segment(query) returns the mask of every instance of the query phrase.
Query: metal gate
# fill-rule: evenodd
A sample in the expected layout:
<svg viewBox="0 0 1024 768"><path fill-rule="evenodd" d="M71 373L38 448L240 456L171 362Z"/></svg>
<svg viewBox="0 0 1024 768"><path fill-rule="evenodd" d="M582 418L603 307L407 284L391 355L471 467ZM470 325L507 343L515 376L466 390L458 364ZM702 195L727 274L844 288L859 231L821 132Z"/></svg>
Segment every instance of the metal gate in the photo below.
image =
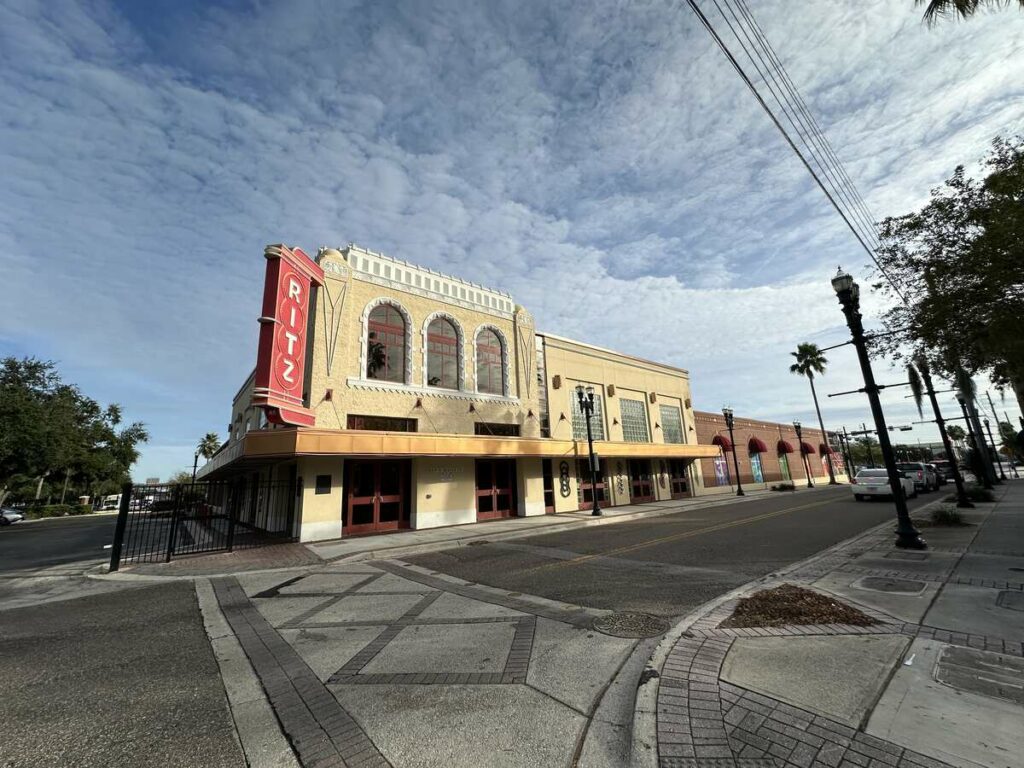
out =
<svg viewBox="0 0 1024 768"><path fill-rule="evenodd" d="M300 490L297 482L271 482L248 479L157 485L128 484L123 487L109 570L115 571L124 563L167 562L178 556L244 549L295 540L297 498Z"/></svg>

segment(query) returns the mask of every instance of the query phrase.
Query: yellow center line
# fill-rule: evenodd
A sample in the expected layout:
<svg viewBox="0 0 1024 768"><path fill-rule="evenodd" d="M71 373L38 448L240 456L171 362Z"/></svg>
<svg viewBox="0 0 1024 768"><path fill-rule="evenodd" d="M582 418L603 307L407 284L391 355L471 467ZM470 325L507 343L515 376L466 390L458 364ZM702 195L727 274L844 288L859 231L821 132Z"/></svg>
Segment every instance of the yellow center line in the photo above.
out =
<svg viewBox="0 0 1024 768"><path fill-rule="evenodd" d="M599 553L584 555L574 558L541 565L526 569L521 572L528 572L580 564L596 558L610 557L665 543L684 539L760 521L790 513L832 503L834 499L825 500L797 506L718 524L680 533L660 537L636 544L622 547Z"/></svg>

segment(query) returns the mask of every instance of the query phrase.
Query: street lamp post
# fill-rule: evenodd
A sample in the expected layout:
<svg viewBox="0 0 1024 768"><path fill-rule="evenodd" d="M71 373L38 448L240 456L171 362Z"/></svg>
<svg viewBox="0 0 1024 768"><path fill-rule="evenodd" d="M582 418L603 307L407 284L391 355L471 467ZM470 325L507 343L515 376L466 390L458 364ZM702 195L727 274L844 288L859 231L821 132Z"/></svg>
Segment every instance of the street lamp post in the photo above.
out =
<svg viewBox="0 0 1024 768"><path fill-rule="evenodd" d="M802 426L800 421L794 421L793 425L797 436L798 450L802 458L802 462L804 467L808 488L814 488L813 484L811 480L811 475L809 463L806 453L803 448L802 433Z"/></svg>
<svg viewBox="0 0 1024 768"><path fill-rule="evenodd" d="M599 505L597 476L598 468L598 459L594 451L591 421L594 411L594 388L590 386L585 387L581 384L576 386L576 392L580 408L586 422L588 443L590 475L592 498L592 516L601 516L602 512Z"/></svg>
<svg viewBox="0 0 1024 768"><path fill-rule="evenodd" d="M1004 472L1001 457L993 438L990 422L986 417L983 422L989 437L989 442L995 455L999 470L1000 480L1005 482L1007 478Z"/></svg>
<svg viewBox="0 0 1024 768"><path fill-rule="evenodd" d="M192 483L194 486L196 479L198 463L198 459L201 453L197 450L194 455L194 462L192 476Z"/></svg>
<svg viewBox="0 0 1024 768"><path fill-rule="evenodd" d="M831 281L847 321L857 353L864 380L864 391L868 397L881 451L897 513L897 535L896 546L903 548L923 549L927 547L910 519L905 493L892 449L879 396L879 390L874 378L864 334L863 324L859 306L859 287L851 276L842 272L841 268Z"/></svg>
<svg viewBox="0 0 1024 768"><path fill-rule="evenodd" d="M745 494L742 488L734 435L734 417L733 410L728 407L723 407L723 413L729 434L737 485L737 496L744 496Z"/></svg>
<svg viewBox="0 0 1024 768"><path fill-rule="evenodd" d="M837 434L840 440L841 445L844 450L844 459L846 462L846 472L848 479L852 480L856 473L856 469L849 441L849 436L846 427L843 425L843 432Z"/></svg>

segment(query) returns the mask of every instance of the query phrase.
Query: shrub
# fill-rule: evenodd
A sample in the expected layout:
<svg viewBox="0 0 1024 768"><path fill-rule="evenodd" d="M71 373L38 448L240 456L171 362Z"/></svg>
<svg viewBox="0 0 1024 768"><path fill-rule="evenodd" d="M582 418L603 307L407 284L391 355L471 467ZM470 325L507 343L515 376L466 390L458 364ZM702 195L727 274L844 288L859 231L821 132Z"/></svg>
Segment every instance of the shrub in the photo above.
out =
<svg viewBox="0 0 1024 768"><path fill-rule="evenodd" d="M955 527L969 525L963 519L960 513L955 507L947 506L940 506L931 511L931 520L934 526L951 526Z"/></svg>
<svg viewBox="0 0 1024 768"><path fill-rule="evenodd" d="M792 483L784 482L771 486L771 491L795 491L795 485Z"/></svg>
<svg viewBox="0 0 1024 768"><path fill-rule="evenodd" d="M968 499L973 502L990 503L996 501L995 496L992 491L981 486L972 484L965 486L965 492ZM944 501L954 503L958 501L956 494L952 494L945 498Z"/></svg>
<svg viewBox="0 0 1024 768"><path fill-rule="evenodd" d="M26 518L33 519L88 514L92 512L92 508L88 505L73 504L56 504L54 505L43 505L32 507L26 510Z"/></svg>

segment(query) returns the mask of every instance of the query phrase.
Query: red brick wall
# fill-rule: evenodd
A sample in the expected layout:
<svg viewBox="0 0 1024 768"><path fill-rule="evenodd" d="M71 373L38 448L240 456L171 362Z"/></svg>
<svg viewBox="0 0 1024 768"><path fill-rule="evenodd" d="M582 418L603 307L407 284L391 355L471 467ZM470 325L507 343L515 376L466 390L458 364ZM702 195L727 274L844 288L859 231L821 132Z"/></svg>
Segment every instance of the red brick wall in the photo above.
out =
<svg viewBox="0 0 1024 768"><path fill-rule="evenodd" d="M788 456L791 477L795 483L806 482L806 472L799 452L799 445L793 425L736 417L734 425L735 446L742 484L754 485L748 442L753 436L761 439L766 445L768 450L760 454L763 477L765 484L777 483L783 480L777 445L780 439L787 441L795 449ZM698 444L711 444L716 435L729 437L723 414L694 411L695 427ZM819 429L805 426L802 429L803 441L812 445L816 452L807 456L813 479L829 477L820 449L822 435ZM701 460L701 471L705 488L712 489L719 486L716 477L714 460ZM831 457L838 478L843 479L843 461L836 445L837 453ZM726 452L724 456L728 463L730 483L735 484L735 472L732 453Z"/></svg>

